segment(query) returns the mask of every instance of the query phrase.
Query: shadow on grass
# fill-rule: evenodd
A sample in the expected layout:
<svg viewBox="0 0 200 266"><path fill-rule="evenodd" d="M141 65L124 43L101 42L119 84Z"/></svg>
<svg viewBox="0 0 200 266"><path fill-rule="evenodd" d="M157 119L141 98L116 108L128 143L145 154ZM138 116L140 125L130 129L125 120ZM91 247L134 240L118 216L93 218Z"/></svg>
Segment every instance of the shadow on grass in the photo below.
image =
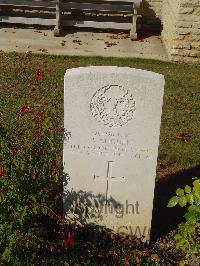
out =
<svg viewBox="0 0 200 266"><path fill-rule="evenodd" d="M175 193L177 188L183 188L187 185L191 185L194 177L200 177L200 165L196 166L196 167L166 176L166 178L156 183L154 195L154 202L152 222L152 226L151 239L153 243L160 237L168 233L170 230L175 229L177 225L181 223L184 219L183 215L184 215L187 209L177 206L173 208L167 208L168 201Z"/></svg>

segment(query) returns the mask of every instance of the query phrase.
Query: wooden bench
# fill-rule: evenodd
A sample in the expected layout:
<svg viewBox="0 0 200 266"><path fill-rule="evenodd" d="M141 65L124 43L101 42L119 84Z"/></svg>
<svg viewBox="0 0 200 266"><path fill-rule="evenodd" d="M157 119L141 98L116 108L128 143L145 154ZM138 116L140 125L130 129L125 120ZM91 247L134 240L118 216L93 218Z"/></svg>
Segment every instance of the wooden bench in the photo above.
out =
<svg viewBox="0 0 200 266"><path fill-rule="evenodd" d="M137 22L137 11L142 1L143 0L65 0L0 0L0 23L16 23L34 25L55 26L54 33L55 36L60 36L61 30L65 27L69 27L69 26L90 28L107 29L130 30L130 36L132 40L137 39L136 20Z"/></svg>
<svg viewBox="0 0 200 266"><path fill-rule="evenodd" d="M18 23L23 24L34 25L55 26L56 24L56 17L55 13L56 7L56 0L0 0L0 23Z"/></svg>
<svg viewBox="0 0 200 266"><path fill-rule="evenodd" d="M130 36L132 40L137 40L136 20L137 22L137 11L142 1L143 0L71 0L73 1L65 0L58 0L56 7L56 26L54 32L54 36L59 36L63 27L67 27L69 26L90 28L107 29L130 30Z"/></svg>

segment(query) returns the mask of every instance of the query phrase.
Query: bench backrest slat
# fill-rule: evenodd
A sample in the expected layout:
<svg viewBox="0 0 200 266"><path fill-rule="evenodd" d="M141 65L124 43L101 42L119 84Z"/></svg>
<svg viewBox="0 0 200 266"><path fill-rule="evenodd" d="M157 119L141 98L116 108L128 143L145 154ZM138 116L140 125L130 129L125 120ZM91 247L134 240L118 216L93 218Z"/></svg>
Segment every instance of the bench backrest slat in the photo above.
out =
<svg viewBox="0 0 200 266"><path fill-rule="evenodd" d="M131 5L124 5L124 4L119 7L119 5L115 4L99 4L85 3L81 3L70 2L66 3L63 3L62 5L62 9L66 10L70 10L72 11L74 9L85 11L102 11L121 12L127 12L132 13L134 9L133 8Z"/></svg>
<svg viewBox="0 0 200 266"><path fill-rule="evenodd" d="M55 0L47 1L49 0L41 1L27 0L0 0L0 6L17 7L15 8L26 7L38 8L42 7L51 8L55 8L56 4L57 1Z"/></svg>

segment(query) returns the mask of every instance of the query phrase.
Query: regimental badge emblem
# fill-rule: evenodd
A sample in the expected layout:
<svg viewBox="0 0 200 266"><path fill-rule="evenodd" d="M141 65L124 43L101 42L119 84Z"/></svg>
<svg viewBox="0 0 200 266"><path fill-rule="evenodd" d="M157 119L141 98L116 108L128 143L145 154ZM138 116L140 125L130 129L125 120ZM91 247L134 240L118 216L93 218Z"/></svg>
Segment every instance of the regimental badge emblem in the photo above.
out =
<svg viewBox="0 0 200 266"><path fill-rule="evenodd" d="M118 85L108 85L96 91L91 100L90 105L90 109L93 117L99 122L110 128L115 128L120 127L126 125L129 121L133 119L136 108L136 103L133 96L129 90L122 87Z"/></svg>

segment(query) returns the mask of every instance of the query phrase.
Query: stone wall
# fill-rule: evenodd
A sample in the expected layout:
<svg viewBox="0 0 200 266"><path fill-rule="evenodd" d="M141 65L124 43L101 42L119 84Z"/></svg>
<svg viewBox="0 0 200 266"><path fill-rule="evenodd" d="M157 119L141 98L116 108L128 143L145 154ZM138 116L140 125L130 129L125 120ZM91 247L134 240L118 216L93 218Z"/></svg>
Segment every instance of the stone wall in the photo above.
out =
<svg viewBox="0 0 200 266"><path fill-rule="evenodd" d="M163 2L161 16L163 26L162 37L164 43L170 60L189 63L200 63L200 0L164 0Z"/></svg>
<svg viewBox="0 0 200 266"><path fill-rule="evenodd" d="M162 32L162 38L164 43L170 60L174 61L187 62L195 63L196 62L200 63L200 0L143 0L139 13L143 16L140 20L142 27L146 32L153 31Z"/></svg>

